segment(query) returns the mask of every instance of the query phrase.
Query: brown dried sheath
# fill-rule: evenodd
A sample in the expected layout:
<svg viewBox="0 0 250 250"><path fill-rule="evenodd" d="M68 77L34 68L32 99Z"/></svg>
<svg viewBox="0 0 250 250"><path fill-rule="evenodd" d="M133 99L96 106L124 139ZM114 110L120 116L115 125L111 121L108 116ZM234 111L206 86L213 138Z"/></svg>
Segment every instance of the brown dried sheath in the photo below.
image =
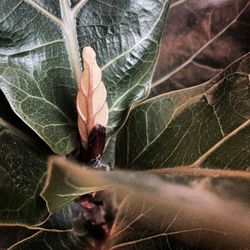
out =
<svg viewBox="0 0 250 250"><path fill-rule="evenodd" d="M99 124L96 124L92 129L89 135L88 140L88 153L87 153L90 158L89 163L90 161L90 165L94 167L98 165L100 163L100 159L103 153L105 147L106 137L106 128Z"/></svg>

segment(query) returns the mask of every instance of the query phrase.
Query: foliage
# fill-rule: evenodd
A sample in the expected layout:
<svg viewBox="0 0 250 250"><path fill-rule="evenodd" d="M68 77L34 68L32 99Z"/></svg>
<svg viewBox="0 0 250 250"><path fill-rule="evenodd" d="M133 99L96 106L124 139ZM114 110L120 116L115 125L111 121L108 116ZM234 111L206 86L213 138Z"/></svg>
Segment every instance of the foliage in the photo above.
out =
<svg viewBox="0 0 250 250"><path fill-rule="evenodd" d="M249 100L250 70L250 56L246 41L249 36L244 27L250 24L246 14L249 9L249 1L208 1L204 4L199 1L173 1L170 8L170 0L121 1L77 0L36 1L32 0L3 0L0 4L0 123L0 225L1 249L197 249L246 249L250 244L249 202L250 176L249 172L250 160L249 132L250 126ZM96 60L102 71L104 83L107 89L107 101L109 112L106 149L102 158L102 164L115 170L111 171L92 170L83 160L85 154L78 131L76 100L82 69L81 52L85 46L91 46L96 52ZM148 95L158 55L161 35L169 6L170 12L163 39L160 58L156 70L151 95L163 94L144 100ZM165 90L184 89L165 93ZM220 54L222 44L227 44ZM239 36L231 39L236 31ZM180 18L190 21L181 23ZM86 136L84 146L88 145ZM104 97L100 102L105 103Z"/></svg>

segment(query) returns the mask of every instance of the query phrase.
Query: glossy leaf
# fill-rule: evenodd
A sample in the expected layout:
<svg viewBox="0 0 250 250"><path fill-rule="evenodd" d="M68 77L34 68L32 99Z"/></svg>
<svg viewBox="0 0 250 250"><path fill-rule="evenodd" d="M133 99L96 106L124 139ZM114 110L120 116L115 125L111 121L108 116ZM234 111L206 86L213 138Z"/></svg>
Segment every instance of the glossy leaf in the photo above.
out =
<svg viewBox="0 0 250 250"><path fill-rule="evenodd" d="M108 90L108 103L110 116L108 129L111 134L123 123L130 105L134 102L142 98L147 94L158 52L160 36L170 0L122 1L69 1L65 0L55 1L16 0L10 1L5 0L0 2L0 39L1 43L0 50L0 86L16 114L27 124L58 154L68 154L77 149L78 145L76 118L75 96L77 89L76 85L80 83L81 66L80 55L82 48L91 45L97 53L97 61L104 73L104 80Z"/></svg>
<svg viewBox="0 0 250 250"><path fill-rule="evenodd" d="M177 247L188 249L196 248L207 249L213 249L210 244L217 249L224 249L229 246L233 249L246 247L249 243L250 226L249 221L249 199L250 177L249 173L237 171L209 170L183 168L175 169L175 173L169 173L163 169L157 173L144 172L129 172L113 171L109 172L85 170L78 166L62 158L51 158L49 171L56 169L50 173L55 175L59 173L67 180L70 172L72 181L76 180L75 185L83 188L88 183L95 186L112 185L112 190L120 201L117 205L118 212L105 246L101 249L141 249L147 247L151 249L169 249ZM53 198L57 198L56 193Z"/></svg>
<svg viewBox="0 0 250 250"><path fill-rule="evenodd" d="M0 194L1 192L0 201L0 224L8 224L31 225L42 223L48 215L48 213L45 202L39 195L43 186L46 173L46 154L43 154L42 148L38 149L30 138L1 119L0 120Z"/></svg>
<svg viewBox="0 0 250 250"><path fill-rule="evenodd" d="M205 82L220 72L233 61L250 51L249 41L250 39L249 27L250 21L250 6L248 0L242 0L238 1L230 0L206 0L202 1L198 0L186 0L184 1L174 0L171 5L167 21L164 30L159 57L154 77L153 84L152 95L154 95L168 91L185 88Z"/></svg>
<svg viewBox="0 0 250 250"><path fill-rule="evenodd" d="M249 138L250 133L249 92L250 83L249 78L250 54L247 54L232 64L224 71L210 81L199 86L169 93L148 100L136 106L131 113L125 125L117 137L116 164L119 168L142 169L147 169L163 167L185 166L189 165L216 168L228 168L242 170L247 169L250 163Z"/></svg>

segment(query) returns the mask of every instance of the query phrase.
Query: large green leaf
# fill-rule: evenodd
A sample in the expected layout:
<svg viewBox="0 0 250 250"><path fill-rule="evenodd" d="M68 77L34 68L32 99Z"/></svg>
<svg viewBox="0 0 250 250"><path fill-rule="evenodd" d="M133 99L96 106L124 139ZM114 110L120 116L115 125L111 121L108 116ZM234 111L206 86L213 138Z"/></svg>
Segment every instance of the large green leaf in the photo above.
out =
<svg viewBox="0 0 250 250"><path fill-rule="evenodd" d="M96 187L88 184L90 183L85 179L85 185L79 185L83 183L82 175L78 177L69 171L65 177L65 172L62 172L60 168L50 168L48 174L47 180L44 189L47 190L40 195L46 200L48 208L51 213L55 212L62 208L67 204L82 195L85 194L102 190L105 188L98 186Z"/></svg>
<svg viewBox="0 0 250 250"><path fill-rule="evenodd" d="M12 250L32 250L36 249L41 250L69 250L69 249L73 250L86 249L84 244L77 239L72 233L68 232L52 232L40 231L32 236L16 244L9 248L7 249Z"/></svg>
<svg viewBox="0 0 250 250"><path fill-rule="evenodd" d="M144 169L189 165L207 167L241 169L248 169L250 162L250 146L249 142L250 132L250 114L249 91L250 55L249 53L232 64L227 69L210 81L199 86L170 93L145 101L133 109L125 125L117 137L116 164L119 168Z"/></svg>
<svg viewBox="0 0 250 250"><path fill-rule="evenodd" d="M46 154L44 154L42 146L39 149L34 146L34 142L25 135L0 118L0 194L0 224L8 224L31 225L37 224L43 222L48 215L48 213L45 202L39 195L43 185L46 172Z"/></svg>
<svg viewBox="0 0 250 250"><path fill-rule="evenodd" d="M30 230L24 227L16 226L0 226L0 248L1 250L5 250L12 245L30 236L37 232L34 230Z"/></svg>
<svg viewBox="0 0 250 250"><path fill-rule="evenodd" d="M162 169L158 174L147 172L127 172L113 171L109 172L88 170L74 164L62 158L51 158L49 168L50 174L63 176L62 189L68 179L74 184L81 188L86 187L86 183L97 186L112 185L112 189L118 202L117 207L118 211L108 239L106 241L106 245L101 249L209 249L225 249L229 246L233 249L244 249L249 243L250 226L249 221L249 199L250 177L249 173L237 171L213 170L182 168L177 168L171 173ZM43 192L52 194L49 185ZM29 245L34 244L30 238ZM53 198L58 199L55 193Z"/></svg>
<svg viewBox="0 0 250 250"><path fill-rule="evenodd" d="M111 133L123 123L130 105L134 102L142 98L147 94L159 47L159 40L170 0L121 1L117 0L113 1L109 0L103 1L94 0L73 2L71 7L68 0L46 1L24 0L17 0L9 1L5 0L0 2L0 80L0 86L16 114L26 122L56 153L67 154L76 149L78 144L76 123L75 100L76 86L80 79L81 67L80 52L84 46L91 45L97 53L97 59L104 72L104 80L108 90L108 102L110 114L109 119L109 132Z"/></svg>

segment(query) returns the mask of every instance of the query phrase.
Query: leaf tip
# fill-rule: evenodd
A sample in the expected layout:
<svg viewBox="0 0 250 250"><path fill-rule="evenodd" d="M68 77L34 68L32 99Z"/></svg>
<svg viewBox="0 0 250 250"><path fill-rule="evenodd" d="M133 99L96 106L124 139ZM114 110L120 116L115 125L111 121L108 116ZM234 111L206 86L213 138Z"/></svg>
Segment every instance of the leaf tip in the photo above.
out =
<svg viewBox="0 0 250 250"><path fill-rule="evenodd" d="M96 54L94 50L91 46L86 46L88 47L84 47L82 51L82 55L83 61L87 63L88 64L94 63L92 62L95 60L96 56Z"/></svg>

